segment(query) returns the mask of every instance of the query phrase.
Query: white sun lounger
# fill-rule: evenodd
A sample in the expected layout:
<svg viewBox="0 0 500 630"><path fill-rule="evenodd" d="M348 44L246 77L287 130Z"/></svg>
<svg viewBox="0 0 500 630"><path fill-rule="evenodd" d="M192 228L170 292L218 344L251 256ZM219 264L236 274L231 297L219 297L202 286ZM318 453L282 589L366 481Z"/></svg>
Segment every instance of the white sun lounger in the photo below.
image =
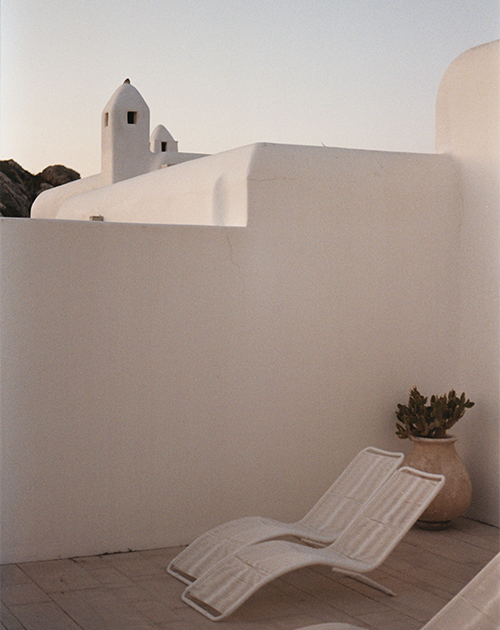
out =
<svg viewBox="0 0 500 630"><path fill-rule="evenodd" d="M169 565L167 572L189 585L217 562L242 547L254 543L286 536L295 536L315 546L322 546L332 543L359 511L361 507L402 463L404 458L403 453L392 453L368 446L358 454L304 518L295 523L284 523L270 518L258 517L243 517L218 526L200 536L177 556Z"/></svg>
<svg viewBox="0 0 500 630"><path fill-rule="evenodd" d="M500 554L496 555L445 607L423 626L421 630L499 630L500 626ZM301 630L365 630L360 627L342 623L327 623L306 627Z"/></svg>
<svg viewBox="0 0 500 630"><path fill-rule="evenodd" d="M356 578L389 594L393 592L363 575L378 567L386 558L437 494L444 483L444 477L423 472L404 466L396 471L365 505L332 545L319 549L288 541L274 540L253 544L243 548L220 561L202 575L183 592L182 600L213 621L218 621L228 616L262 586L284 574L303 567L315 565L326 565L336 571Z"/></svg>

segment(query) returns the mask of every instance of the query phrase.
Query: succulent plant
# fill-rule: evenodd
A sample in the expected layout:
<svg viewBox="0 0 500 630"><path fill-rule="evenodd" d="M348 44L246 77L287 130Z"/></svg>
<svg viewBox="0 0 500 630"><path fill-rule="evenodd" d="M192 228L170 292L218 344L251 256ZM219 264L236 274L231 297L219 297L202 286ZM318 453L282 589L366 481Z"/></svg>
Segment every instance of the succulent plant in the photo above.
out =
<svg viewBox="0 0 500 630"><path fill-rule="evenodd" d="M432 395L429 406L427 403L428 398L421 395L415 386L410 392L409 400L407 405L398 404L396 428L396 434L399 438L404 439L411 437L443 438L447 437L447 432L465 413L466 409L473 407L474 403L467 399L463 392L459 398L454 390L441 396Z"/></svg>

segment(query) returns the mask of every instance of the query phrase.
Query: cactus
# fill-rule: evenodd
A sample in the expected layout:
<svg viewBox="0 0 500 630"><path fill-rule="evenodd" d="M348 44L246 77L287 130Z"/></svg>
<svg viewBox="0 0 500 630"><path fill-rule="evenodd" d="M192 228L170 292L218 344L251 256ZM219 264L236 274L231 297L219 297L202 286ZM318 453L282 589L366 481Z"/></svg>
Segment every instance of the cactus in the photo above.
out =
<svg viewBox="0 0 500 630"><path fill-rule="evenodd" d="M398 404L396 428L396 434L400 439L405 439L411 436L433 438L447 438L447 431L464 415L466 410L474 406L474 402L466 400L464 392L459 398L454 390L441 396L432 395L429 406L427 404L428 398L422 396L415 386L410 393L408 405Z"/></svg>

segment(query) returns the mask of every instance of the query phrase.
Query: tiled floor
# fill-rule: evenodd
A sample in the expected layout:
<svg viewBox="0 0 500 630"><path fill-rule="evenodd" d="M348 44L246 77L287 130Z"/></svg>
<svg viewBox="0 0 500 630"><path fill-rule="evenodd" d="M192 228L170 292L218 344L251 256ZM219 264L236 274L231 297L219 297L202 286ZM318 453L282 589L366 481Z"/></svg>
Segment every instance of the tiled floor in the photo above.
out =
<svg viewBox="0 0 500 630"><path fill-rule="evenodd" d="M349 622L373 630L417 630L465 585L500 549L499 530L462 517L448 530L433 533L413 528L386 561L372 576L394 590L398 596L391 597L349 578L334 574L326 568L316 567L295 571L265 586L226 620L216 625L183 603L180 598L184 585L165 572L167 564L179 552L178 548L150 550L100 556L1 566L2 590L1 630L203 630L218 627L228 630L290 630L327 621Z"/></svg>

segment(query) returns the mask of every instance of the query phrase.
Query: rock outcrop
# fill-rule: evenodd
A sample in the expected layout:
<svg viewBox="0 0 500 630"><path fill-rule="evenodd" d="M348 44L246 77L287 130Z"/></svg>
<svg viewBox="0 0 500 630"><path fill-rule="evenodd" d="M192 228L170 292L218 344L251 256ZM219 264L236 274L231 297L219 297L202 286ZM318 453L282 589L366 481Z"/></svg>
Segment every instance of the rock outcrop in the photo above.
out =
<svg viewBox="0 0 500 630"><path fill-rule="evenodd" d="M61 165L55 165L49 166L39 173L34 175L24 169L13 159L0 161L0 216L29 218L31 206L37 195L46 190L80 178L80 174L73 170Z"/></svg>

